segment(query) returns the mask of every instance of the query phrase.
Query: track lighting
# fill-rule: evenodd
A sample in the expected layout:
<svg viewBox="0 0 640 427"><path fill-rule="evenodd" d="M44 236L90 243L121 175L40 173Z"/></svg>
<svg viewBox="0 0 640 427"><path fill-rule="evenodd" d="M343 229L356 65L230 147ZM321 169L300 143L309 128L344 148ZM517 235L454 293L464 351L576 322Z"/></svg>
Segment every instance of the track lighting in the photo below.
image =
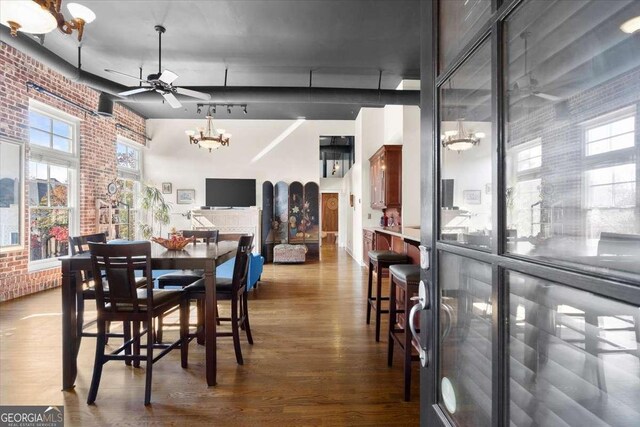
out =
<svg viewBox="0 0 640 427"><path fill-rule="evenodd" d="M212 108L213 115L214 114L216 114L216 105L214 104Z"/></svg>
<svg viewBox="0 0 640 427"><path fill-rule="evenodd" d="M247 105L243 105L242 108L243 106L243 112L246 116L247 112Z"/></svg>
<svg viewBox="0 0 640 427"><path fill-rule="evenodd" d="M231 114L231 105L227 105L227 113L230 114Z"/></svg>
<svg viewBox="0 0 640 427"><path fill-rule="evenodd" d="M197 109L197 114L201 114L202 111L200 106L198 106Z"/></svg>

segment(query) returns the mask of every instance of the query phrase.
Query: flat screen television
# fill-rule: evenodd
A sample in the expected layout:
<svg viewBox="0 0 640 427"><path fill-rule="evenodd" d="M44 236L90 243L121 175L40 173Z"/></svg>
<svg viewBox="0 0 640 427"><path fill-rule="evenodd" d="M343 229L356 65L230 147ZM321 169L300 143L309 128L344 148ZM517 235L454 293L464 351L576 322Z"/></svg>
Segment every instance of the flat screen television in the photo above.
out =
<svg viewBox="0 0 640 427"><path fill-rule="evenodd" d="M205 183L206 191L206 197L205 202L208 207L245 207L256 206L256 179L229 179L207 178Z"/></svg>

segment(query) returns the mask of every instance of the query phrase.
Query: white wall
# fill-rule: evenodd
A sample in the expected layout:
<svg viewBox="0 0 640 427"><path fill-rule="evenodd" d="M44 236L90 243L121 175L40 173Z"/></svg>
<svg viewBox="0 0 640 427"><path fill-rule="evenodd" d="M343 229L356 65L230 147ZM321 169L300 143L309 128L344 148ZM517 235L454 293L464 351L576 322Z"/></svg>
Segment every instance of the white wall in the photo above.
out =
<svg viewBox="0 0 640 427"><path fill-rule="evenodd" d="M319 182L319 135L354 135L354 121L256 120L214 120L215 128L223 128L232 135L230 146L221 148L211 153L206 150L190 145L184 131L206 125L204 119L189 120L179 119L149 119L147 123L147 132L153 138L144 154L144 170L145 180L158 186L163 182L172 182L173 193L164 197L174 203L170 227L187 228L190 222L180 214L205 204L205 178L255 178L257 182L257 204L261 207L262 195L262 184L265 180L290 182L297 181L304 183L311 181ZM176 189L195 189L196 200L193 205L175 205ZM272 149L259 158L255 158L271 143Z"/></svg>
<svg viewBox="0 0 640 427"><path fill-rule="evenodd" d="M472 216L462 223L458 217L456 224L464 225L474 230L491 230L491 194L486 193L486 185L492 183L491 150L491 123L483 122L468 122L464 121L465 132L484 132L487 136L481 140L478 145L466 151L458 152L447 150L443 151L444 160L442 170L442 179L454 179L454 197L453 204L462 210L471 212ZM481 190L481 203L477 205L465 204L462 193L466 190ZM447 130L457 130L457 122L443 122L443 132Z"/></svg>

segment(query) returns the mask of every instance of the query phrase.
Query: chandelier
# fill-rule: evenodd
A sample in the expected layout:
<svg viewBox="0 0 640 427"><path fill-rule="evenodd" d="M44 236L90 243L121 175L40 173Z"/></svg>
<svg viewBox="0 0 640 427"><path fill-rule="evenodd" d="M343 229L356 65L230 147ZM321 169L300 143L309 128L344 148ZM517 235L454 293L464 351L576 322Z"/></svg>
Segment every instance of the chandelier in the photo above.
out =
<svg viewBox="0 0 640 427"><path fill-rule="evenodd" d="M480 139L485 137L484 132L466 132L463 125L464 118L462 118L457 121L457 130L452 130L446 131L441 136L442 142L442 146L450 150L459 152L469 150L480 142Z"/></svg>
<svg viewBox="0 0 640 427"><path fill-rule="evenodd" d="M13 0L0 2L0 23L10 28L12 36L16 37L18 31L35 34L46 34L58 27L64 34L71 34L75 29L78 34L78 41L82 40L84 25L95 20L96 14L85 6L75 3L67 3L67 8L73 19L67 21L61 11L62 0Z"/></svg>
<svg viewBox="0 0 640 427"><path fill-rule="evenodd" d="M229 146L231 134L226 132L224 129L214 129L213 122L213 117L210 108L206 117L207 123L206 128L199 128L195 131L190 129L184 132L189 138L190 144L198 145L201 148L205 148L209 150L209 152L222 146Z"/></svg>

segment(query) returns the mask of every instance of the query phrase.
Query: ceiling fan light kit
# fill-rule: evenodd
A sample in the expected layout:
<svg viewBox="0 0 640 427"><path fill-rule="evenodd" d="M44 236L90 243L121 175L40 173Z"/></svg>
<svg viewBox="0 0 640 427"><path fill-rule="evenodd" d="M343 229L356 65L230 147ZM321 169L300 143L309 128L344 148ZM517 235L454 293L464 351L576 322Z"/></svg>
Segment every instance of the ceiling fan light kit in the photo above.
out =
<svg viewBox="0 0 640 427"><path fill-rule="evenodd" d="M158 52L159 56L158 67L158 73L148 75L146 79L139 78L125 73L109 69L105 69L105 71L121 75L136 80L142 84L145 84L117 94L121 97L126 97L144 92L153 91L159 93L170 106L175 109L183 107L181 103L175 95L177 94L204 100L209 100L211 96L205 93L181 87L173 86L173 82L180 77L175 73L166 69L162 71L162 34L166 32L166 28L160 25L154 27L158 35Z"/></svg>
<svg viewBox="0 0 640 427"><path fill-rule="evenodd" d="M66 6L73 18L67 21L61 11L62 0L6 0L0 2L0 23L10 28L12 36L16 37L18 31L33 34L46 34L58 27L64 34L72 34L76 29L78 41L82 40L85 25L94 21L96 17L95 13L87 7L77 3L70 3Z"/></svg>

